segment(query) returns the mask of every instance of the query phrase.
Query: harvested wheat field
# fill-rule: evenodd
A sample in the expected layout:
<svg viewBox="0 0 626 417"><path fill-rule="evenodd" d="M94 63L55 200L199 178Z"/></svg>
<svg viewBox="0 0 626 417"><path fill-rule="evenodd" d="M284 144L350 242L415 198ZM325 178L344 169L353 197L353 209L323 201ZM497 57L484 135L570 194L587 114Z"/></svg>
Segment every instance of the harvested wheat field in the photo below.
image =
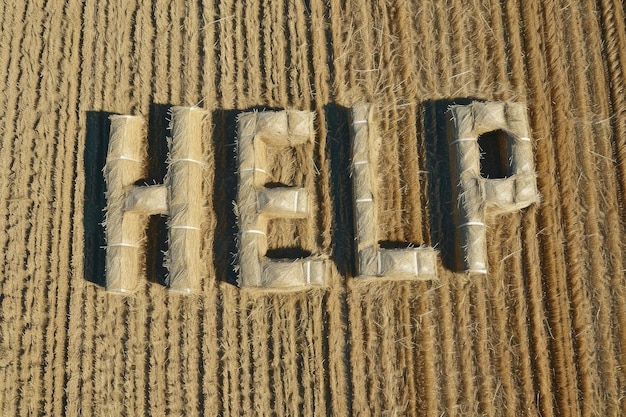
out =
<svg viewBox="0 0 626 417"><path fill-rule="evenodd" d="M358 415L385 416L626 416L626 34L622 1L460 1L360 0L194 1L34 1L1 2L0 103L0 409L3 416ZM503 139L530 152L531 195L521 207L475 220L458 211L466 184L457 184L446 109L481 102L522 103L530 138ZM139 120L131 141L143 157L123 186L173 184L192 178L184 192L174 186L149 194L161 204L138 230L141 245L112 242L105 232L129 203L107 206L113 181L129 173L106 158L113 123ZM258 214L234 203L258 186L260 168L242 167L249 127L258 129L265 111L286 109L312 123L297 146L268 147L263 158L266 203L281 212L273 196L295 197L293 218L263 217L260 229L243 229ZM302 258L316 261L295 264L308 284L287 290L241 285L259 278L258 271L240 262L266 252L266 258ZM366 241L379 271L403 253L424 259L422 279L399 273L366 279L354 277L370 266L356 266ZM488 272L465 273L457 224L464 220L483 234L462 237L483 242ZM187 135L200 140L176 171L166 138ZM111 248L133 252L128 268L115 271L105 260ZM203 115L186 125L172 108L197 105ZM357 139L371 147L364 162L356 159ZM114 282L111 273L132 290L122 295L111 292ZM189 222L174 233L175 210ZM196 212L175 204L193 195ZM353 194L364 190L374 197L357 199ZM485 143L485 161L492 157Z"/></svg>

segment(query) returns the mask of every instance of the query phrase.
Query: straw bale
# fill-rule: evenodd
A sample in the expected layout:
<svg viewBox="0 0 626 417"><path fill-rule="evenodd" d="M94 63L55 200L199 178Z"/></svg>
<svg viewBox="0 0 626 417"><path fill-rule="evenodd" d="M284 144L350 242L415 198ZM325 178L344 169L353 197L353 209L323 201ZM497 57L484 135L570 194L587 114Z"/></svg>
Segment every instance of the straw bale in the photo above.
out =
<svg viewBox="0 0 626 417"><path fill-rule="evenodd" d="M296 286L319 285L324 285L324 278L328 273L326 269L329 266L323 257L310 257L300 260L293 260L289 259L281 260L264 261L261 265L262 269L262 276L260 286L265 287L284 288L288 288Z"/></svg>
<svg viewBox="0 0 626 417"><path fill-rule="evenodd" d="M257 208L257 212L270 217L303 218L307 217L310 211L308 202L309 198L307 190L303 188L290 187L288 188L264 188L258 192Z"/></svg>
<svg viewBox="0 0 626 417"><path fill-rule="evenodd" d="M239 233L238 238L238 257L239 283L241 287L281 288L324 284L328 265L324 256L316 255L300 259L273 260L266 256L268 245L267 239L268 227L268 220L280 218L295 219L305 219L312 215L310 190L300 187L266 187L270 179L268 161L268 147L292 147L300 145L314 144L313 112L288 110L276 112L250 112L241 114L238 119L238 137L237 144L239 172L237 203Z"/></svg>
<svg viewBox="0 0 626 417"><path fill-rule="evenodd" d="M378 181L376 173L378 168L378 156L381 140L374 121L373 107L368 104L357 104L352 109L352 165L354 214L356 229L356 236L357 278L377 277L391 279L411 279L428 280L437 279L437 252L432 248L424 246L399 249L380 249L377 222Z"/></svg>
<svg viewBox="0 0 626 417"><path fill-rule="evenodd" d="M140 212L148 215L168 213L168 188L161 185L155 185L157 186L133 187L129 188L126 194L124 209L125 212Z"/></svg>
<svg viewBox="0 0 626 417"><path fill-rule="evenodd" d="M201 279L201 263L200 259L202 238L203 202L202 188L204 172L207 168L202 145L202 134L207 112L197 107L172 107L172 139L169 144L168 172L166 181L169 192L169 217L167 222L169 237L167 257L168 274L167 283L170 290L188 293L199 291Z"/></svg>
<svg viewBox="0 0 626 417"><path fill-rule="evenodd" d="M141 211L149 207L151 212L158 212L163 209L162 192L154 187L144 192L132 184L144 177L146 169L145 122L141 117L125 116L111 116L109 146L104 171L104 175L107 186L106 197L107 201L105 222L106 230L106 287L108 291L125 293L135 289L142 271L144 254L141 243L145 238L145 222L148 216Z"/></svg>
<svg viewBox="0 0 626 417"><path fill-rule="evenodd" d="M457 265L460 269L470 272L487 273L487 256L485 220L487 214L499 214L519 210L539 201L531 142L525 106L519 103L497 102L473 102L468 105L456 105L449 108L447 113L451 168L454 193L457 203L455 207L455 220L457 227ZM478 143L479 136L495 130L501 130L507 133L506 155L508 160L508 177L499 179L483 178L480 171L480 149Z"/></svg>

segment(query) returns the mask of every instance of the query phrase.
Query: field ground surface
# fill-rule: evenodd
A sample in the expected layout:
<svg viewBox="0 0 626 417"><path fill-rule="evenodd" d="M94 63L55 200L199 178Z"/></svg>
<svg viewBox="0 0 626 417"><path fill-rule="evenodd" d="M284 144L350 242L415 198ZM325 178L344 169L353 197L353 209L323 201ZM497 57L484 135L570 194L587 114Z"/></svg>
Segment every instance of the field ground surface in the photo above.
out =
<svg viewBox="0 0 626 417"><path fill-rule="evenodd" d="M267 1L71 0L33 1L0 2L0 76L3 82L0 104L0 411L5 416L273 415L400 416L626 416L626 202L626 39L624 5L620 0L578 1L466 0L439 1L289 0ZM210 166L203 181L206 209L202 258L206 263L200 293L188 297L169 292L162 284L163 218L150 222L147 270L134 296L113 296L103 289L102 213L104 194L102 170L111 114L132 114L146 117L153 166L145 182L163 181L169 107L199 105L210 113L203 138ZM268 239L277 253L297 243L308 251L327 254L335 263L328 287L279 294L238 288L234 285L235 219L231 205L236 195L235 137L238 112L262 108L315 110L316 140L312 172L302 172L316 188L316 221L290 227L277 227ZM486 276L455 273L450 267L453 232L448 153L442 114L449 104L474 99L527 103L541 203L488 221L489 272ZM439 282L359 281L351 277L354 265L348 115L352 104L369 101L375 106L381 136L379 231L390 242L428 243L440 250Z"/></svg>

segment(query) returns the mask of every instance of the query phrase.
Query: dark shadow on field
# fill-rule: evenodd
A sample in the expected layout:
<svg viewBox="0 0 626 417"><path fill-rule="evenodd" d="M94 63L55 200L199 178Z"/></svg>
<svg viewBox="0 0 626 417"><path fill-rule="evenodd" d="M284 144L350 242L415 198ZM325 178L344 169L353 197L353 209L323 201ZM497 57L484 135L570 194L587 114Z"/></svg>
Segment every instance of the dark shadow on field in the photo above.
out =
<svg viewBox="0 0 626 417"><path fill-rule="evenodd" d="M456 99L428 100L422 103L424 126L424 141L426 152L426 168L429 173L428 185L430 217L431 243L440 251L442 262L445 268L453 271L457 270L455 261L456 239L456 231L454 219L454 200L451 178L451 169L449 157L449 147L447 133L446 111L450 105L465 105L480 99L472 98L458 98Z"/></svg>
<svg viewBox="0 0 626 417"><path fill-rule="evenodd" d="M87 111L87 124L84 157L84 169L85 177L83 222L84 232L84 278L89 281L101 286L105 286L105 253L104 249L105 243L105 236L102 224L104 220L104 210L106 203L105 195L106 187L102 170L106 160L109 138L110 122L109 117L112 113L97 111Z"/></svg>
<svg viewBox="0 0 626 417"><path fill-rule="evenodd" d="M110 117L113 113L101 111L88 111L87 116L87 125L84 158L85 186L83 219L84 227L84 279L100 286L105 287L105 250L106 242L103 224L106 204L106 185L103 173L109 143ZM170 104L151 104L149 112L148 135L148 168L146 177L135 184L140 185L162 184L166 173L167 143ZM146 276L149 281L165 285L166 271L164 264L164 253L167 247L167 234L165 216L151 216L147 229L146 250ZM136 279L145 279L143 276Z"/></svg>
<svg viewBox="0 0 626 417"><path fill-rule="evenodd" d="M351 154L350 109L334 104L328 104L324 107L327 129L327 136L326 140L327 152L330 158L330 167L331 171L329 176L333 210L333 221L332 225L333 245L331 257L341 275L345 277L355 275L355 262L354 229L352 187L350 164Z"/></svg>
<svg viewBox="0 0 626 417"><path fill-rule="evenodd" d="M238 110L216 110L212 114L213 135L212 139L214 152L214 163L213 206L216 218L213 247L214 255L214 268L217 280L223 281L233 285L237 285L237 273L234 266L236 261L235 255L237 251L236 243L237 235L237 226L233 203L236 199L237 193L237 170L236 149L237 115L242 111Z"/></svg>

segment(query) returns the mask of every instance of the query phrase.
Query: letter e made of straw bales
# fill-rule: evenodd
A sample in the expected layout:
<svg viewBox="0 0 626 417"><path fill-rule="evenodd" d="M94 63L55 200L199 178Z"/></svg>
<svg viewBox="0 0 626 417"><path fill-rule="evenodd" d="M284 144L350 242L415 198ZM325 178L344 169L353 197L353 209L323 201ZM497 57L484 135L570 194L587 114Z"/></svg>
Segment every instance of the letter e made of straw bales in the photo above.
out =
<svg viewBox="0 0 626 417"><path fill-rule="evenodd" d="M202 188L203 170L207 168L203 158L202 141L202 131L206 112L196 107L173 107L171 115L171 127L172 137L169 143L168 171L163 185L142 186L134 185L146 175L148 157L146 147L146 123L142 117L120 115L111 117L110 139L104 173L107 188L106 197L106 287L108 291L125 293L136 289L144 268L144 244L149 215L168 215L168 251L166 255L166 264L168 268L167 286L171 290L189 294L199 290L201 274L200 262L201 238L201 222L203 217Z"/></svg>
<svg viewBox="0 0 626 417"><path fill-rule="evenodd" d="M506 213L519 210L539 201L533 157L533 152L525 106L520 103L498 102L473 102L468 105L452 105L446 113L451 171L455 205L456 241L456 263L459 270L476 273L487 273L486 216ZM481 157L483 162L490 158L497 159L496 164L501 165L500 174L488 179L481 171ZM480 138L490 136L496 142L489 151L493 154L481 155Z"/></svg>
<svg viewBox="0 0 626 417"><path fill-rule="evenodd" d="M359 104L352 108L352 161L353 197L355 232L356 272L357 278L380 278L414 280L432 280L437 279L437 252L433 247L423 246L392 249L381 248L377 215L378 191L378 168L379 151L382 139L377 130L372 106L368 104Z"/></svg>
<svg viewBox="0 0 626 417"><path fill-rule="evenodd" d="M246 112L239 115L237 148L238 158L238 175L237 206L239 231L238 236L239 286L244 287L277 288L294 288L312 285L325 285L328 265L327 258L322 255L313 255L297 259L272 259L267 256L268 244L268 222L273 219L312 219L312 208L313 190L281 184L277 187L269 186L274 180L271 175L272 167L268 160L268 152L271 147L286 148L302 146L306 151L307 157L312 162L314 141L313 112L305 111L286 110L278 111ZM303 166L295 166L291 169L312 171Z"/></svg>

